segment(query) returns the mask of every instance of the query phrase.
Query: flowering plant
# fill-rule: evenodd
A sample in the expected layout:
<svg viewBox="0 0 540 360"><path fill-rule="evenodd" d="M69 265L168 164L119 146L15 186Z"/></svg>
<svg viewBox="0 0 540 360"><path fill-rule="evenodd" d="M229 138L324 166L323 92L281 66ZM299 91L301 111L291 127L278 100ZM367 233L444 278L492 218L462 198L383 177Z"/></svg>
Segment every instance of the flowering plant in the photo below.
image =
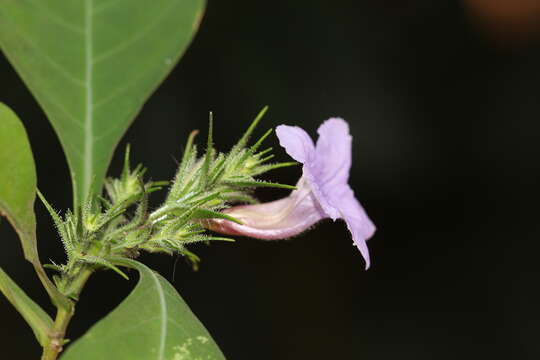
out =
<svg viewBox="0 0 540 360"><path fill-rule="evenodd" d="M150 181L143 165L131 166L129 145L126 150L121 175L105 177L115 147L145 101L170 71L186 49L199 25L205 5L204 0L156 0L150 8L145 0L115 1L84 0L75 2L51 1L10 1L0 6L0 47L39 103L58 135L71 171L73 198L73 207L61 212L54 209L54 202L38 190L35 166L31 148L22 122L7 105L0 105L0 214L5 215L19 235L25 258L30 262L56 310L54 318L37 303L5 272L0 269L0 290L29 325L42 349L41 360L129 359L220 360L226 357L171 283L138 260L142 252L183 255L197 269L200 258L192 251L192 244L234 240L214 232L271 240L289 238L299 234L324 218L343 219L369 267L369 255L365 242L376 230L347 183L351 162L351 138L346 121L336 118L326 121L319 129L320 138L315 146L303 129L281 125L276 130L280 143L293 159L303 164L303 175L295 186L260 180L260 176L272 170L297 164L293 162L272 163L271 149L260 148L273 130L266 131L255 142L251 140L267 108L263 109L233 147L227 152L220 151L214 146L212 113L202 152L195 143L196 130L189 135L174 178L169 181ZM125 268L136 270L139 275L138 283L122 303L75 341L69 340L68 327L74 318L78 302L89 278L99 271L112 270L127 280L131 275ZM38 252L34 203L37 196L48 211L65 251L65 260L43 264ZM253 189L267 187L293 190L288 197L259 205ZM153 193L164 189L168 191L162 203L153 208L149 199Z"/></svg>

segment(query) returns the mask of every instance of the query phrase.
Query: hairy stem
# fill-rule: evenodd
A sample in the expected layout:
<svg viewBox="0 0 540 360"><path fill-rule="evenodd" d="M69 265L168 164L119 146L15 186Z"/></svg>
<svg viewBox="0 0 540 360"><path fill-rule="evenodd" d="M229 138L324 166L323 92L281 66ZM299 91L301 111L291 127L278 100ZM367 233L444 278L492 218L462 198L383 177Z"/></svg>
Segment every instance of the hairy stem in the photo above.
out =
<svg viewBox="0 0 540 360"><path fill-rule="evenodd" d="M69 299L59 292L56 287L49 278L45 272L41 264L38 260L37 262L32 262L36 273L54 305L58 307L69 307L70 303Z"/></svg>
<svg viewBox="0 0 540 360"><path fill-rule="evenodd" d="M65 336L67 328L71 320L75 313L75 306L76 304L73 300L68 307L61 306L57 308L57 313L53 327L49 335L49 341L43 349L41 360L56 360L63 349L63 345L65 344ZM94 269L87 265L84 265L78 269L69 287L69 293L75 294L77 298L92 273L93 273Z"/></svg>

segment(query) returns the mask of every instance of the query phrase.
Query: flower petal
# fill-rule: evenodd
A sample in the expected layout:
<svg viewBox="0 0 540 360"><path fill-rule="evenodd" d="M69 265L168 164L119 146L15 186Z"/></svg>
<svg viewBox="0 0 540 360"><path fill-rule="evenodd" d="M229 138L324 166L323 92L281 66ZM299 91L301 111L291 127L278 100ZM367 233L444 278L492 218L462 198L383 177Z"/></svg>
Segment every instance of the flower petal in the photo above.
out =
<svg viewBox="0 0 540 360"><path fill-rule="evenodd" d="M313 191L321 206L329 217L335 220L342 217L338 209L339 201L332 201L333 195L339 188L347 185L351 163L352 138L349 132L348 124L342 118L329 118L318 128L319 138L316 145L314 159L304 165L304 175L309 181Z"/></svg>
<svg viewBox="0 0 540 360"><path fill-rule="evenodd" d="M333 189L324 189L319 180L312 170L309 163L303 166L303 176L308 182L314 196L327 217L329 217L334 221L341 217L341 215L337 207L330 201Z"/></svg>
<svg viewBox="0 0 540 360"><path fill-rule="evenodd" d="M366 262L366 269L368 269L370 265L370 257L366 242L374 233L376 229L374 225L359 202L354 195L354 192L347 186L339 196L339 209L342 215L352 236L354 243L360 251Z"/></svg>
<svg viewBox="0 0 540 360"><path fill-rule="evenodd" d="M323 123L318 129L319 137L317 141L315 152L315 162L313 171L316 171L315 175L317 176L319 184L322 188L338 184L348 184L349 172L351 167L352 151L352 140L347 122L340 118L330 118Z"/></svg>
<svg viewBox="0 0 540 360"><path fill-rule="evenodd" d="M279 125L276 129L276 133L280 142L280 144L292 158L301 163L305 164L313 159L315 147L312 140L308 134L302 129L300 127L284 125Z"/></svg>
<svg viewBox="0 0 540 360"><path fill-rule="evenodd" d="M241 221L244 224L239 224L223 219L213 219L204 225L211 230L225 234L247 236L260 239L273 240L290 238L303 232L322 219L326 217L312 193L305 180L302 177L297 185L298 189L292 192L288 197L278 200L266 203L251 205L236 206L223 211L225 213Z"/></svg>

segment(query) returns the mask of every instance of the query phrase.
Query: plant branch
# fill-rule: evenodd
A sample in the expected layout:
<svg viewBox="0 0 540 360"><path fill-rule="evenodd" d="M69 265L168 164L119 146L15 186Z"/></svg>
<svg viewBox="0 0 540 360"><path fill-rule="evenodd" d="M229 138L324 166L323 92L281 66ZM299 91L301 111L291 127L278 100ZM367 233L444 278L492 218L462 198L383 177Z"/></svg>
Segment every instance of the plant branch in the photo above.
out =
<svg viewBox="0 0 540 360"><path fill-rule="evenodd" d="M75 308L76 302L70 300L70 306L66 308L62 306L57 306L57 313L53 327L49 335L49 342L44 346L41 360L56 360L63 349L63 345L66 343L65 336L67 328L75 313ZM69 285L69 290L67 293L75 294L77 298L94 270L90 265L85 264L78 268L72 280Z"/></svg>
<svg viewBox="0 0 540 360"><path fill-rule="evenodd" d="M43 286L47 292L50 298L54 305L58 308L62 307L65 308L70 308L70 301L67 297L60 293L56 287L49 278L46 273L41 263L39 262L31 262Z"/></svg>

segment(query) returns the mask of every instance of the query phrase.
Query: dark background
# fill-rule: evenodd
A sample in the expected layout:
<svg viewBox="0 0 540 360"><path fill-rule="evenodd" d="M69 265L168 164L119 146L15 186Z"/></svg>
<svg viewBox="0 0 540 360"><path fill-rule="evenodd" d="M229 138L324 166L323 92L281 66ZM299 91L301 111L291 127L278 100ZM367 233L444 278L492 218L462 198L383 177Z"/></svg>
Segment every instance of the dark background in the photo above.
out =
<svg viewBox="0 0 540 360"><path fill-rule="evenodd" d="M323 222L313 231L291 241L271 242L241 239L236 243L191 248L203 258L201 269L194 273L180 257L173 280L174 256L144 256L144 260L172 282L212 334L230 360L319 359L538 359L540 355L539 326L538 253L540 249L539 198L540 43L538 35L540 12L534 1L309 1L210 1L199 34L178 66L148 102L120 144L132 143L134 159L145 164L154 179L171 179L188 132L196 127L205 131L208 111L214 111L217 146L225 151L265 104L271 108L258 133L282 123L300 125L312 134L324 119L339 115L349 121L354 138L354 159L350 183L379 229L369 243L373 264L366 273L360 253L353 247L344 223ZM69 208L71 187L66 162L55 134L34 99L2 55L0 59L0 99L19 113L28 131L36 159L40 188L59 210ZM122 300L133 285L109 271L93 276L84 292L69 333L75 338ZM2 358L38 359L40 350L27 326L4 298L0 298ZM21 248L13 231L4 220L0 225L0 265L45 307L48 302L29 264L23 261ZM63 261L62 249L42 205L37 205L41 259ZM287 168L270 174L270 179L294 184L301 171ZM274 137L268 141L282 161L288 159ZM285 196L285 192L261 191L263 200ZM111 174L118 174L121 150L112 163Z"/></svg>

